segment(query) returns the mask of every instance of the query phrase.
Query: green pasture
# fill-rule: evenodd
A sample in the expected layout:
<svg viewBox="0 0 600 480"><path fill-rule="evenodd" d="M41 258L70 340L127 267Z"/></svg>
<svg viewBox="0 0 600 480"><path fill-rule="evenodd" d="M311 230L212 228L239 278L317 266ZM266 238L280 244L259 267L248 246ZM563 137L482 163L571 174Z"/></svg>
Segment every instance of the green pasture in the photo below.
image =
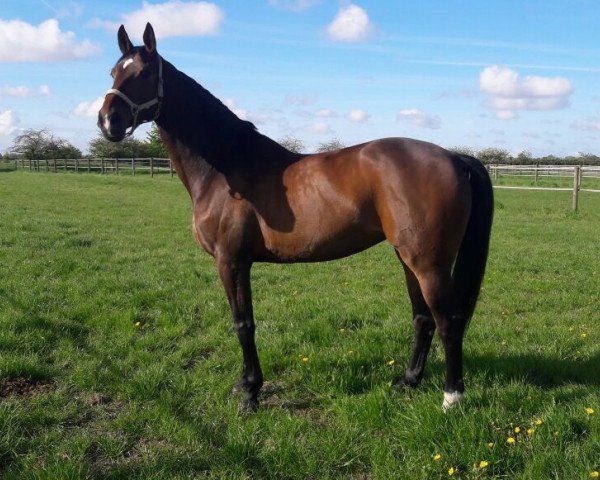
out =
<svg viewBox="0 0 600 480"><path fill-rule="evenodd" d="M465 340L466 401L447 415L441 409L444 374L443 351L436 337L422 387L397 394L389 383L404 370L412 340L410 309L401 268L391 248L384 243L362 254L331 263L285 266L256 264L252 271L258 346L266 381L258 413L239 415L236 400L228 400L228 392L241 371L241 354L231 326L229 310L210 257L195 245L191 230L191 203L178 178L18 172L0 170L0 479L446 479L589 479L600 467L600 194L581 192L579 213L571 212L570 192L497 191L491 253L481 299Z"/></svg>

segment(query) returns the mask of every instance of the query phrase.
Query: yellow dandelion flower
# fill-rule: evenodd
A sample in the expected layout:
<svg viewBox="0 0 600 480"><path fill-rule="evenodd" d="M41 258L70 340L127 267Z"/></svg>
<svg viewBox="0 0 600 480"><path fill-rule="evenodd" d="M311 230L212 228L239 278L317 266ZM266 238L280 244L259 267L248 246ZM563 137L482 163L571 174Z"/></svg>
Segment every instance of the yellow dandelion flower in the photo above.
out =
<svg viewBox="0 0 600 480"><path fill-rule="evenodd" d="M530 428L527 430L527 434L530 436L532 436L534 434L535 430L534 428Z"/></svg>
<svg viewBox="0 0 600 480"><path fill-rule="evenodd" d="M555 431L553 434L554 437L556 438L560 436L560 432L559 431Z"/></svg>
<svg viewBox="0 0 600 480"><path fill-rule="evenodd" d="M339 332L344 333L346 331L345 328L341 328L340 327Z"/></svg>
<svg viewBox="0 0 600 480"><path fill-rule="evenodd" d="M594 409L589 407L586 407L585 410L586 414L590 415L594 414Z"/></svg>
<svg viewBox="0 0 600 480"><path fill-rule="evenodd" d="M581 338L585 338L589 335L585 332L581 333Z"/></svg>
<svg viewBox="0 0 600 480"><path fill-rule="evenodd" d="M302 363L303 362L305 363L309 361L309 357L303 357L302 359Z"/></svg>
<svg viewBox="0 0 600 480"><path fill-rule="evenodd" d="M391 359L393 360L391 360L386 363L390 366L393 366L395 364L395 360Z"/></svg>
<svg viewBox="0 0 600 480"><path fill-rule="evenodd" d="M438 453L434 455L433 458L434 461L438 461L442 458L441 454Z"/></svg>
<svg viewBox="0 0 600 480"><path fill-rule="evenodd" d="M489 462L485 460L482 460L479 464L479 468L482 469L486 468L489 464Z"/></svg>
<svg viewBox="0 0 600 480"><path fill-rule="evenodd" d="M514 437L508 437L506 441L507 443L513 445L511 444L515 444L516 441Z"/></svg>
<svg viewBox="0 0 600 480"><path fill-rule="evenodd" d="M136 322L135 322L134 326L137 328L141 327L141 323L142 322L138 321Z"/></svg>
<svg viewBox="0 0 600 480"><path fill-rule="evenodd" d="M487 444L488 448L493 448L495 444L492 442L490 442Z"/></svg>
<svg viewBox="0 0 600 480"><path fill-rule="evenodd" d="M590 473L590 477L593 478L598 478L600 477L600 473L597 471L593 471Z"/></svg>
<svg viewBox="0 0 600 480"><path fill-rule="evenodd" d="M354 352L355 351L352 350L348 351L348 354L353 354Z"/></svg>
<svg viewBox="0 0 600 480"><path fill-rule="evenodd" d="M543 420L541 419L536 419L535 421L535 425L539 426L543 424Z"/></svg>
<svg viewBox="0 0 600 480"><path fill-rule="evenodd" d="M521 428L517 426L517 427L514 428L514 432L518 434L519 433L521 432Z"/></svg>
<svg viewBox="0 0 600 480"><path fill-rule="evenodd" d="M454 474L458 472L458 469L453 467L450 467L448 470L448 474L449 476L453 476Z"/></svg>

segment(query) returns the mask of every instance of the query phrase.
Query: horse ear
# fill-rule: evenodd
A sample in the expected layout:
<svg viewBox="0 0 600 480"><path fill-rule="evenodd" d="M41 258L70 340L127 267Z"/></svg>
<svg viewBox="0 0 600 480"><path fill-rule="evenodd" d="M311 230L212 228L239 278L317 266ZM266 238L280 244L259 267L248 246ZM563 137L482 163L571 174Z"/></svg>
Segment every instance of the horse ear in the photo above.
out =
<svg viewBox="0 0 600 480"><path fill-rule="evenodd" d="M150 23L147 23L143 36L144 44L148 53L153 53L156 49L156 41L154 32L153 28Z"/></svg>
<svg viewBox="0 0 600 480"><path fill-rule="evenodd" d="M133 46L123 25L121 25L118 31L118 41L119 47L123 55L127 54L127 53L133 49Z"/></svg>

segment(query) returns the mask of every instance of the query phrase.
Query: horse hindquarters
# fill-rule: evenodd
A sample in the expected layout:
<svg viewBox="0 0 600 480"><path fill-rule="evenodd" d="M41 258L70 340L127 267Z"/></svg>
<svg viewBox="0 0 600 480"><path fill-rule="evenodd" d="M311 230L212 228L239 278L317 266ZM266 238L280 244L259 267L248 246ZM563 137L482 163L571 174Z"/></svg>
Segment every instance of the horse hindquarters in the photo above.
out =
<svg viewBox="0 0 600 480"><path fill-rule="evenodd" d="M473 311L481 283L487 255L491 222L491 187L486 182L485 168L477 168L478 161L472 159L456 164L456 189L445 189L443 185L439 186L440 194L422 191L422 197L433 201L416 205L410 215L400 213L398 217L406 223L385 234L395 247L407 271L407 283L412 275L418 281L408 285L413 307L415 330L415 340L412 358L404 378L399 385L417 385L423 372L433 330L432 315L443 343L445 351L447 373L443 406L444 410L461 400L464 390L462 366L462 344L466 325ZM456 258L454 273L451 266ZM419 222L412 219L426 219ZM400 231L405 238L399 238ZM428 185L435 190L436 185Z"/></svg>

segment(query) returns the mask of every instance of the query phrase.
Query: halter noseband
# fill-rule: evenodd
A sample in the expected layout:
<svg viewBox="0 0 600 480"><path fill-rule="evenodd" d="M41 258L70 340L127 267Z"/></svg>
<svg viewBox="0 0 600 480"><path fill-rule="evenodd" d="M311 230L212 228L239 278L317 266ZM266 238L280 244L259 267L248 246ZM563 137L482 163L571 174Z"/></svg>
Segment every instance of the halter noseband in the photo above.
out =
<svg viewBox="0 0 600 480"><path fill-rule="evenodd" d="M162 59L159 55L159 58L157 96L153 99L141 104L137 104L134 102L126 95L118 89L110 89L106 92L105 96L112 94L116 95L126 102L130 109L133 119L131 130L124 135L131 136L136 128L142 123L149 121L153 121L157 119L160 113L160 110L163 98L163 86L162 63ZM154 105L158 105L153 119L144 121L138 123L138 115L140 111L148 109Z"/></svg>

